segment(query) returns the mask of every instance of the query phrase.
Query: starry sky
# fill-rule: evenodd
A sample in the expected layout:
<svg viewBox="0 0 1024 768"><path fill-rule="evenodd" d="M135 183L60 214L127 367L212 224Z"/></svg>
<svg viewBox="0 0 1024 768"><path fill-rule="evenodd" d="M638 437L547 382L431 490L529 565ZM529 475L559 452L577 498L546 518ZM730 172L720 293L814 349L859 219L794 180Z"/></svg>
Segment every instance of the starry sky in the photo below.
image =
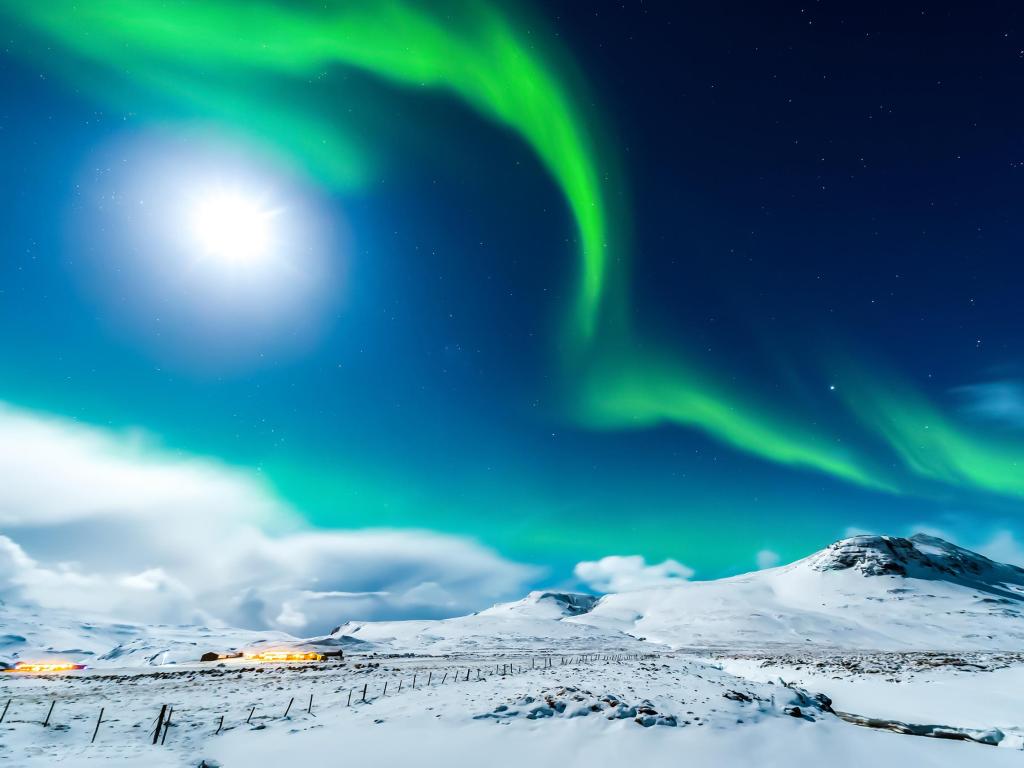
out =
<svg viewBox="0 0 1024 768"><path fill-rule="evenodd" d="M471 539L510 560L540 566L535 584L568 580L576 563L615 554L677 560L705 579L750 570L762 551L768 563L800 557L853 529L903 534L924 526L976 544L996 535L1019 536L1024 479L1024 317L1019 202L1024 174L1024 25L1013 4L772 3L396 1L257 3L118 0L100 4L0 0L0 150L3 257L0 261L0 399L12 409L116 434L139 430L166 455L205 457L258 478L312 530L421 530ZM267 196L282 210L284 272L251 274L195 263L173 195L212 177Z"/></svg>

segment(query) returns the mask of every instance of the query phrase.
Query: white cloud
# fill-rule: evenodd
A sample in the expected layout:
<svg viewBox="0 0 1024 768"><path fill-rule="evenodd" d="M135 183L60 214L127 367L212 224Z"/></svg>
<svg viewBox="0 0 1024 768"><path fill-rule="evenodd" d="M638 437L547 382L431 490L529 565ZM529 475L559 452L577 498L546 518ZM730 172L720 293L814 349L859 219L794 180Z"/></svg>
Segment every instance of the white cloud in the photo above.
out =
<svg viewBox="0 0 1024 768"><path fill-rule="evenodd" d="M349 530L306 530L299 515L272 492L260 476L208 460L164 451L138 432L117 433L0 405L0 599L74 611L89 617L173 623L203 622L311 633L324 631L349 619L447 615L475 610L498 599L519 595L537 574L537 569L508 560L469 539L426 531L373 529Z"/></svg>
<svg viewBox="0 0 1024 768"><path fill-rule="evenodd" d="M998 380L958 387L952 391L963 399L963 411L977 418L1015 428L1024 427L1024 384L1018 381L1008 380Z"/></svg>
<svg viewBox="0 0 1024 768"><path fill-rule="evenodd" d="M257 475L230 468L209 459L200 459L162 450L137 429L117 433L19 409L0 403L0 525L51 524L98 517L164 518L166 528L173 530L180 516L233 515L255 523L295 515L277 499Z"/></svg>
<svg viewBox="0 0 1024 768"><path fill-rule="evenodd" d="M778 553L772 550L764 549L758 551L755 558L758 569L765 569L774 567L778 565L781 559Z"/></svg>
<svg viewBox="0 0 1024 768"><path fill-rule="evenodd" d="M575 576L589 587L599 592L620 592L679 583L692 577L695 573L691 568L673 559L667 559L661 563L648 565L642 555L625 556L611 555L596 561L584 561L577 564L574 570Z"/></svg>

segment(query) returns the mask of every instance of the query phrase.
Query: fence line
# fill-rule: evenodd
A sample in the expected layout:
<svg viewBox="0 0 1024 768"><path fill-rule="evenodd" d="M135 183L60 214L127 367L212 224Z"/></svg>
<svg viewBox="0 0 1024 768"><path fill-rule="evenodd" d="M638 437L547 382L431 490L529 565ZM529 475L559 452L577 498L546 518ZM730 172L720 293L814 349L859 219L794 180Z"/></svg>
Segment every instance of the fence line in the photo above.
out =
<svg viewBox="0 0 1024 768"><path fill-rule="evenodd" d="M550 670L556 667L605 662L621 663L656 658L659 654L581 654L573 656L541 656L541 664L538 665L536 656L531 657L530 666L526 667L506 662L495 666L495 674L504 677L538 670ZM446 670L440 681L432 685L433 670L428 670L427 682L417 687L419 672L413 672L411 687L405 690L420 691L445 685L450 675L453 684L459 683L462 670L466 673L460 682L471 682L472 667L456 667L454 671ZM165 745L175 711L172 705L162 704L155 721L151 744L155 746ZM111 718L104 720L106 708L101 706L89 744L96 743L102 722L110 722ZM371 704L378 699L370 694L369 680L362 685L361 697L357 704ZM213 713L211 724L216 723L216 729L212 735L216 736L224 731L226 715ZM0 714L0 723L4 722L15 698L10 696ZM51 701L47 715L42 725L48 728L57 702L56 698ZM358 691L358 686L348 688L345 708L352 707L352 693ZM295 700L291 695L281 719L288 719ZM258 704L254 704L245 720L238 724L251 724ZM476 676L474 682L486 680L481 667L476 667ZM387 695L390 679L384 679L380 699ZM315 717L312 712L314 694L311 692L306 713ZM399 676L397 691L393 688L393 695L402 691L404 676ZM180 707L176 715L178 720L183 719ZM228 724L228 730L237 727ZM366 668L369 672L377 668ZM172 725L177 726L177 720Z"/></svg>

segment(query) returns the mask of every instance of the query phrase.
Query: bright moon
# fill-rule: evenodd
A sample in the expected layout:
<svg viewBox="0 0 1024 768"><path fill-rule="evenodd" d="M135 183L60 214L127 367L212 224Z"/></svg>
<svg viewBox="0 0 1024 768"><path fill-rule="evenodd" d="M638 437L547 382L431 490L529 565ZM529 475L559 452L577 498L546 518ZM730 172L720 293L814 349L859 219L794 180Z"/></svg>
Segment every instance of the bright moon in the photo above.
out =
<svg viewBox="0 0 1024 768"><path fill-rule="evenodd" d="M276 211L264 209L259 202L237 192L219 191L199 200L194 211L193 230L206 255L228 262L241 264L250 263L264 257L269 251L272 239L272 221Z"/></svg>

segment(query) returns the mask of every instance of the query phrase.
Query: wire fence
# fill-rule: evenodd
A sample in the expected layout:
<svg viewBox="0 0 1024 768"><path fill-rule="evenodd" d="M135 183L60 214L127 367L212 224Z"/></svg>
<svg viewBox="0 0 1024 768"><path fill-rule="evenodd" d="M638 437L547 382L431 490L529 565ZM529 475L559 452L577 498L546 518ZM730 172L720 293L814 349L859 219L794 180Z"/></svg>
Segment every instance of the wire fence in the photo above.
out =
<svg viewBox="0 0 1024 768"><path fill-rule="evenodd" d="M91 730L90 745L121 737L109 726L135 719L129 734L140 747L148 744L157 748L176 745L171 731L187 726L190 737L215 736L241 726L264 728L268 722L286 720L298 714L316 718L317 696L313 691L295 707L297 697L291 692L283 692L280 702L284 707L271 709L265 701L248 706L246 717L231 721L232 708L220 713L210 706L191 708L162 703L145 731L145 741L139 739L139 721L132 717L125 721L110 713L112 708L106 703L99 707L95 722L90 717L83 726ZM599 663L623 663L655 658L658 654L575 654L566 656L535 656L525 660L481 663L428 669L420 667L399 675L362 681L362 684L334 689L331 693L339 695L330 708L352 708L371 704L384 698L422 690L488 680L492 675L504 678L539 670L550 670L560 667ZM54 696L40 709L40 696L9 696L0 711L0 727L34 727L53 728L55 711L60 716L61 697ZM379 671L379 661L343 668L365 674ZM119 675L106 675L93 679L134 678L146 673L126 673ZM71 724L61 723L58 727L64 731L70 730ZM190 683L199 686L204 684L189 677ZM68 699L78 704L82 695ZM85 719L81 714L72 719L80 721ZM241 675L248 670L236 670Z"/></svg>

